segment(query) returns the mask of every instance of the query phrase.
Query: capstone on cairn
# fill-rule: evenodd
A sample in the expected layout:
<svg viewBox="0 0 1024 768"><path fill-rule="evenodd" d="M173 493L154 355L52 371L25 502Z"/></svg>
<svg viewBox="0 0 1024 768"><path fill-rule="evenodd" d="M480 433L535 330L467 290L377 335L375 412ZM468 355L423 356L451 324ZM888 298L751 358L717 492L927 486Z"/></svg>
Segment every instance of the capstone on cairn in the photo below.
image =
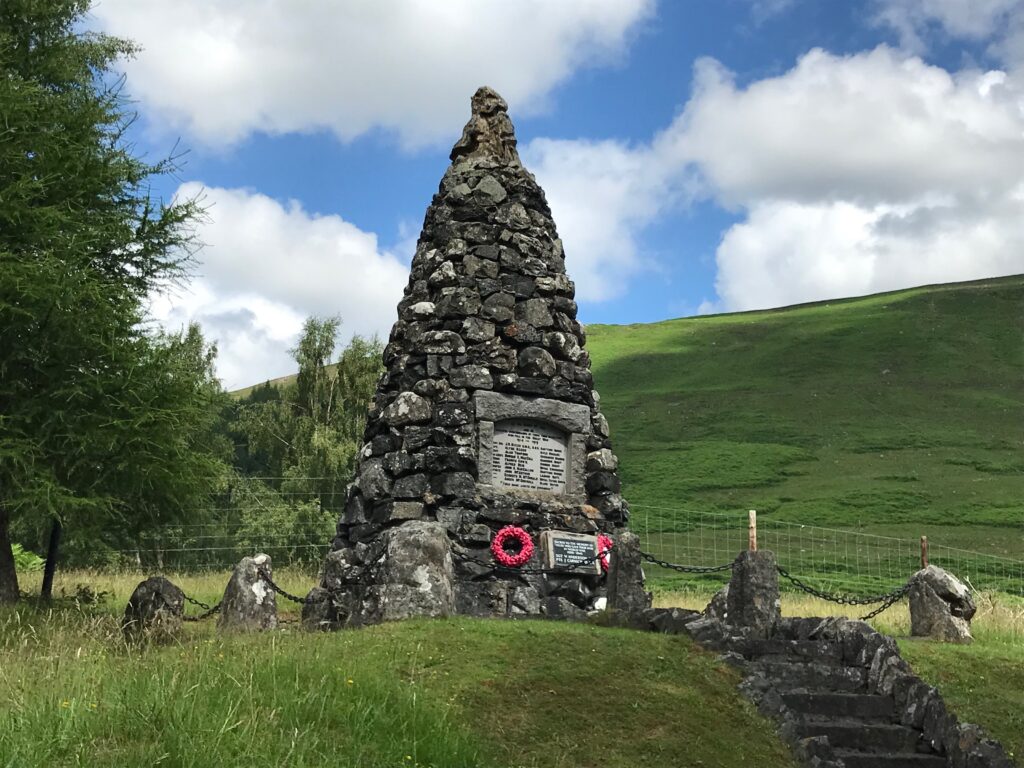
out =
<svg viewBox="0 0 1024 768"><path fill-rule="evenodd" d="M451 153L451 163L427 212L404 295L384 355L385 367L368 420L357 469L318 588L306 609L309 624L336 627L410 615L524 615L545 613L545 606L591 610L605 591L602 569L556 576L525 573L545 564L541 546L520 572L496 570L489 544L504 525L523 527L536 542L543 531L614 534L628 519L606 421L600 408L562 248L543 190L521 163L505 101L490 88L482 88L472 97L472 116ZM385 563L398 552L431 552L441 561L400 568ZM405 544L394 530L405 526L431 541L418 549Z"/></svg>

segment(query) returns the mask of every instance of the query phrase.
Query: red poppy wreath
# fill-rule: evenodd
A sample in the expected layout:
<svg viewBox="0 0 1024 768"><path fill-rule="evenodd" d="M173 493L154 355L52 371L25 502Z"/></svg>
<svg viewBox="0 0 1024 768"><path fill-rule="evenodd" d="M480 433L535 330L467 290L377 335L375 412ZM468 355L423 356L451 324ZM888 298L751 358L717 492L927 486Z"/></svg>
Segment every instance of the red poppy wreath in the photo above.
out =
<svg viewBox="0 0 1024 768"><path fill-rule="evenodd" d="M516 568L520 567L532 557L534 550L534 544L528 532L521 527L513 526L506 526L498 531L491 543L491 551L496 561L502 566ZM506 549L506 545L513 545L514 549L510 551Z"/></svg>

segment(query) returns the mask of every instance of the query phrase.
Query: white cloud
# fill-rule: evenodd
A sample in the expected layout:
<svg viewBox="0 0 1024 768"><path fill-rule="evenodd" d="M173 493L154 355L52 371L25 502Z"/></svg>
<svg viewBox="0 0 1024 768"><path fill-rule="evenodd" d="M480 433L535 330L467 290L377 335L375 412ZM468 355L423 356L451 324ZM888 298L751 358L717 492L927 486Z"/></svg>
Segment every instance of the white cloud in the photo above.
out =
<svg viewBox="0 0 1024 768"><path fill-rule="evenodd" d="M197 275L186 291L154 299L153 313L166 327L177 328L192 320L200 321L209 340L219 343L218 373L230 389L293 372L295 366L287 352L296 341L304 319L310 315L342 315L344 334L379 335L385 339L394 320L396 306L408 277L408 267L396 255L380 249L375 235L363 231L336 215L318 216L306 212L293 200L284 205L263 195L239 189L205 188L193 181L180 186L177 195L187 198L201 195L210 215L197 234L208 245L199 253Z"/></svg>
<svg viewBox="0 0 1024 768"><path fill-rule="evenodd" d="M727 309L749 309L909 286L1024 272L1024 92L1017 77L1003 72L965 71L953 74L882 46L876 50L842 58L817 49L808 53L788 73L738 88L729 73L712 61L698 64L693 97L675 123L656 140L655 149L678 167L697 166L711 196L747 216L724 235L717 254L719 295Z"/></svg>
<svg viewBox="0 0 1024 768"><path fill-rule="evenodd" d="M602 301L620 294L627 288L626 279L646 266L638 241L639 233L656 217L671 207L681 196L680 182L658 165L658 159L648 147L632 148L620 142L602 141L537 139L524 148L524 161L533 172L544 189L565 248L568 273L575 279L578 297L585 301Z"/></svg>
<svg viewBox="0 0 1024 768"><path fill-rule="evenodd" d="M704 301L699 312L761 308L938 282L954 281L1024 272L1024 93L1021 76L1013 72L966 70L953 73L886 46L848 57L812 49L787 73L739 87L728 70L710 59L696 64L693 95L674 122L645 145L629 146L614 142L534 141L524 155L548 193L583 299L603 299L624 290L625 278L645 265L641 240L644 228L681 202L701 194L736 212L742 220L724 233L716 255L718 302Z"/></svg>
<svg viewBox="0 0 1024 768"><path fill-rule="evenodd" d="M1024 168L1021 103L1024 91L1003 73L970 71L954 75L883 46L867 53L842 58L818 49L810 51L786 74L738 88L729 73L714 61L701 60L696 67L694 95L681 116L659 140L677 161L697 163L714 194L734 206L766 198L808 201L835 199L875 202L917 200L922 196L1003 191L1015 184Z"/></svg>
<svg viewBox="0 0 1024 768"><path fill-rule="evenodd" d="M923 53L927 47L923 39L931 27L938 27L950 37L971 40L985 40L997 34L1011 17L1021 12L1024 6L1021 0L876 0L877 9L874 17L875 23L892 27L900 35L901 45L917 53Z"/></svg>
<svg viewBox="0 0 1024 768"><path fill-rule="evenodd" d="M103 30L134 40L145 49L128 66L130 89L142 101L153 123L188 132L209 145L235 142L256 131L279 133L328 129L345 141L375 128L394 130L405 145L413 146L456 135L465 119L467 99L479 85L492 85L521 113L542 107L551 90L581 67L612 60L622 52L632 30L653 11L654 0L521 0L514 2L491 0L376 0L372 2L317 2L313 0L179 0L173 3L150 0L100 0L92 10Z"/></svg>
<svg viewBox="0 0 1024 768"><path fill-rule="evenodd" d="M846 202L808 204L784 201L753 204L745 221L731 228L724 236L717 253L718 271L716 286L724 305L731 310L746 310L892 290L920 284L957 281L1024 272L1024 230L1019 223L1024 212L1024 197L1018 195L987 211L967 214L955 208L908 207L903 209L888 206L862 207Z"/></svg>
<svg viewBox="0 0 1024 768"><path fill-rule="evenodd" d="M927 53L929 40L938 33L949 39L985 43L989 53L1008 66L1015 69L1024 66L1024 0L877 0L874 20L877 25L890 27L898 33L901 46L907 50L919 54Z"/></svg>

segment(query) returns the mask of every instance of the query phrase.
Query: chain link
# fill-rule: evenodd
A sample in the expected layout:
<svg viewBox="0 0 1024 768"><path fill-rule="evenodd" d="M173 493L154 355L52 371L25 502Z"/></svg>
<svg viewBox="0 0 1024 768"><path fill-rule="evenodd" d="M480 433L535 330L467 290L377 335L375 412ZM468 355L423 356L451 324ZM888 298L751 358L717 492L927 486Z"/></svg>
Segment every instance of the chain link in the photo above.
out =
<svg viewBox="0 0 1024 768"><path fill-rule="evenodd" d="M187 622L196 622L201 621L219 612L222 604L218 603L212 607L208 604L198 600L183 593L184 598L187 602L204 610L203 613L197 616L183 616L183 620Z"/></svg>
<svg viewBox="0 0 1024 768"><path fill-rule="evenodd" d="M277 585L266 571L261 567L257 569L257 573L262 580L277 594L293 602L300 604L305 604L308 599L291 594Z"/></svg>
<svg viewBox="0 0 1024 768"><path fill-rule="evenodd" d="M739 558L727 564L715 566L689 566L671 563L657 558L652 554L640 551L640 554L643 559L655 565L668 569L683 573L700 574L723 572L734 568Z"/></svg>
<svg viewBox="0 0 1024 768"><path fill-rule="evenodd" d="M911 584L909 581L905 585L892 593L879 607L859 618L864 621L874 618L902 599L910 590Z"/></svg>
<svg viewBox="0 0 1024 768"><path fill-rule="evenodd" d="M791 574L781 566L776 566L779 574L790 581L796 587L806 593L818 598L831 602L843 605L860 606L882 603L880 607L861 617L862 621L873 618L896 603L906 595L912 583L909 581L888 593L861 598L830 593L814 588Z"/></svg>

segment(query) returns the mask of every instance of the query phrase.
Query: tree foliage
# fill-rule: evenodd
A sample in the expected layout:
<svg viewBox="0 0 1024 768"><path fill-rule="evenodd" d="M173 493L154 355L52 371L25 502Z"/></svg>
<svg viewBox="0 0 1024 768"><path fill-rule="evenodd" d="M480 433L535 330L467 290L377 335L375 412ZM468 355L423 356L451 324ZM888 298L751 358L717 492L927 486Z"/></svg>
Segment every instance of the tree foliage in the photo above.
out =
<svg viewBox="0 0 1024 768"><path fill-rule="evenodd" d="M311 317L306 321L301 338L292 353L299 367L295 381L280 387L258 387L237 405L233 422L239 442L238 462L249 474L269 477L273 486L293 495L303 493L318 496L326 508L336 510L342 499L344 485L350 480L362 439L368 406L382 369L380 342L355 336L333 364L340 319Z"/></svg>
<svg viewBox="0 0 1024 768"><path fill-rule="evenodd" d="M0 601L18 596L8 527L53 519L84 533L109 523L113 514L135 527L181 515L220 471L212 422L220 392L212 373L212 353L195 327L176 337L148 330L144 303L152 293L184 278L194 243L191 224L201 212L193 200L164 203L151 197L148 184L176 167L172 158L151 164L135 156L124 135L134 119L111 66L134 49L127 41L80 30L88 0L5 0L0 5L0 365Z"/></svg>

